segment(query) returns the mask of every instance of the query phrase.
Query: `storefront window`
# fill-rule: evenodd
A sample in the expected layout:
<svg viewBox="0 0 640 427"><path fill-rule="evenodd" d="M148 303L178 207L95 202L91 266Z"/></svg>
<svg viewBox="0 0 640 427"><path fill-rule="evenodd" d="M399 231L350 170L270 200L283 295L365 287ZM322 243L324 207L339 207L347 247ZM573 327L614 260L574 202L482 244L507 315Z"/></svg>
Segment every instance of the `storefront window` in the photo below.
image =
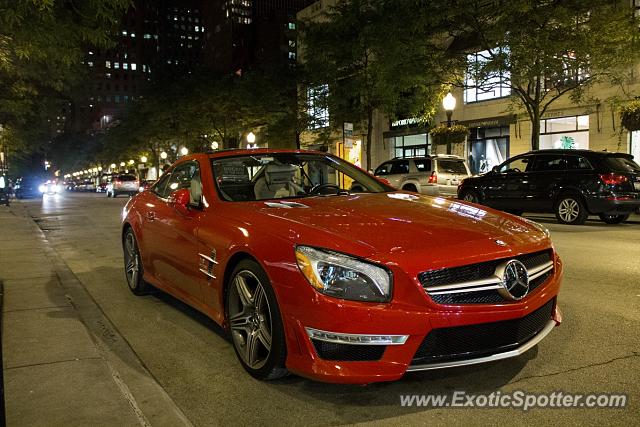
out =
<svg viewBox="0 0 640 427"><path fill-rule="evenodd" d="M421 157L431 153L431 147L428 135L426 133L414 135L398 136L393 138L394 144L394 149L395 157L401 158L414 157Z"/></svg>
<svg viewBox="0 0 640 427"><path fill-rule="evenodd" d="M640 131L633 131L630 135L630 154L634 156L634 161L635 159L636 163L640 162Z"/></svg>
<svg viewBox="0 0 640 427"><path fill-rule="evenodd" d="M583 115L581 116L574 116L541 120L540 125L540 140L539 149L589 149L589 115Z"/></svg>
<svg viewBox="0 0 640 427"><path fill-rule="evenodd" d="M480 174L488 172L494 167L505 161L509 156L509 126L500 126L502 127L480 128L471 128L469 142L470 140L471 152L468 161L472 174Z"/></svg>

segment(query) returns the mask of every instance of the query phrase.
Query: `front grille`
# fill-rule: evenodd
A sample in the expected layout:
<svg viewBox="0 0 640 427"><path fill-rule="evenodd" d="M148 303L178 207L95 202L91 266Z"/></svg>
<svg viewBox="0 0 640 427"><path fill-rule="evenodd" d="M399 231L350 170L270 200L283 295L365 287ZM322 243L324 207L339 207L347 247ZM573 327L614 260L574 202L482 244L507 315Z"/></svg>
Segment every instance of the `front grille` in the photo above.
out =
<svg viewBox="0 0 640 427"><path fill-rule="evenodd" d="M448 294L434 295L430 295L433 301L439 304L453 305L468 304L481 304L504 303L505 299L500 294L494 290L486 290L488 291L470 292L464 292ZM538 287L542 284L552 275L552 271L550 271L529 282L529 293L533 292Z"/></svg>
<svg viewBox="0 0 640 427"><path fill-rule="evenodd" d="M553 260L551 249L510 258L500 259L457 267L437 269L423 272L418 275L418 279L425 289L429 287L486 279L493 276L497 266L511 259L518 259L529 270ZM504 303L505 299L495 290L483 290L471 292L462 292L446 294L430 295L434 302L441 304L455 305L464 304L479 304ZM553 269L530 282L530 293L549 278L553 271Z"/></svg>
<svg viewBox="0 0 640 427"><path fill-rule="evenodd" d="M381 359L387 346L381 345L358 345L334 343L312 339L312 342L319 357L325 360L344 361L376 361Z"/></svg>
<svg viewBox="0 0 640 427"><path fill-rule="evenodd" d="M522 318L496 322L457 327L433 329L422 342L412 360L412 365L418 365L481 357L512 350L527 342L541 331L552 317L555 299L552 299L542 307Z"/></svg>

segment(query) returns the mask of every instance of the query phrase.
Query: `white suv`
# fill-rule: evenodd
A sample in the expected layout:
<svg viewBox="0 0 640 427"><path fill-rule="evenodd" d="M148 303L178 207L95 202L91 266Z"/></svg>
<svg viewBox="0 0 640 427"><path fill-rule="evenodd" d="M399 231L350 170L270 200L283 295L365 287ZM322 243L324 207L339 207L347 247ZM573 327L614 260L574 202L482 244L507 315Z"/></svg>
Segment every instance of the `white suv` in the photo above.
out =
<svg viewBox="0 0 640 427"><path fill-rule="evenodd" d="M457 196L457 186L466 178L471 176L470 171L464 159L454 155L443 155L439 154L413 158L396 158L383 163L376 169L374 174L378 177L386 179L392 186L403 190L435 196Z"/></svg>

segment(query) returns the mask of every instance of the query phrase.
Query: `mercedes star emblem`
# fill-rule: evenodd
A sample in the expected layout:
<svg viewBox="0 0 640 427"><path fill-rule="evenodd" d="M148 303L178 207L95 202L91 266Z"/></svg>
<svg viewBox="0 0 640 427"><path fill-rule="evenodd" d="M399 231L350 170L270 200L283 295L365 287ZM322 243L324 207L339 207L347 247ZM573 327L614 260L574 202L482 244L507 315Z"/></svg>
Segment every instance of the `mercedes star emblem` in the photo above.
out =
<svg viewBox="0 0 640 427"><path fill-rule="evenodd" d="M501 280L502 288L498 291L501 296L506 299L515 301L523 298L529 293L529 279L527 270L524 264L518 260L512 259L506 263L502 269Z"/></svg>

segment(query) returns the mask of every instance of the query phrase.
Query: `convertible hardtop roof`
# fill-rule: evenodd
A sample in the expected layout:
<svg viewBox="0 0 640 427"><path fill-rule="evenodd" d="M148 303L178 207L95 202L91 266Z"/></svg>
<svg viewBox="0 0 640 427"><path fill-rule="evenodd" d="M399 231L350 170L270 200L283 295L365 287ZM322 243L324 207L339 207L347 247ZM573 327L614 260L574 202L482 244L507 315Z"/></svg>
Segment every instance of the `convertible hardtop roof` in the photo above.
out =
<svg viewBox="0 0 640 427"><path fill-rule="evenodd" d="M311 154L326 155L331 153L309 150L287 149L280 149L258 148L256 149L228 149L212 151L206 153L211 159L219 158L241 156L249 156L269 154L285 153L306 154Z"/></svg>

